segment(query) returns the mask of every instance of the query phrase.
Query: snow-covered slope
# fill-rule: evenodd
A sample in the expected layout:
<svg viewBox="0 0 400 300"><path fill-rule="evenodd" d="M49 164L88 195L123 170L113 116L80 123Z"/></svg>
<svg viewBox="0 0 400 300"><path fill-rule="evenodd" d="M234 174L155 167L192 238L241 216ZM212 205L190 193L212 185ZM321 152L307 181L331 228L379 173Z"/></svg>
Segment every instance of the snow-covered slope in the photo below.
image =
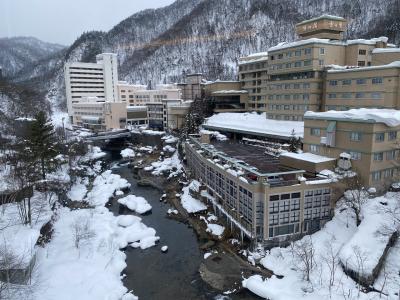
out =
<svg viewBox="0 0 400 300"><path fill-rule="evenodd" d="M0 66L3 70L3 75L9 77L13 76L26 66L45 58L54 53L64 48L64 46L48 43L32 37L16 37L12 38L0 38Z"/></svg>

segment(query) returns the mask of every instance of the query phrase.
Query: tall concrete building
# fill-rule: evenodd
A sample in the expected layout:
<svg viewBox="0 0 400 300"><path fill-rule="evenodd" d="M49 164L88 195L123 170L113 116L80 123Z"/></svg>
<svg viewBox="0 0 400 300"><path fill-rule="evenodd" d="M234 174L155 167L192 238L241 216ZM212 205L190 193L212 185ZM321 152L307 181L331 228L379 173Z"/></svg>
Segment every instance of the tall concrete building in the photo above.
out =
<svg viewBox="0 0 400 300"><path fill-rule="evenodd" d="M66 63L64 68L65 76L66 92L68 113L71 119L74 113L73 104L78 104L86 98L97 98L97 102L118 102L118 91L117 87L118 83L118 66L117 55L112 53L104 53L96 56L96 63L82 63L80 62Z"/></svg>

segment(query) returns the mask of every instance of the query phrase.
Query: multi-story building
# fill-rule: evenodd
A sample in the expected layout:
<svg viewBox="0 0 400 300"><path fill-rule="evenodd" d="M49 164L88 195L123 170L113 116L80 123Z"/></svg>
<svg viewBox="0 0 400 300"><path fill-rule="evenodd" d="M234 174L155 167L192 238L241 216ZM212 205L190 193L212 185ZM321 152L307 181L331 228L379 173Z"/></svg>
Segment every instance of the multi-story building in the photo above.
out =
<svg viewBox="0 0 400 300"><path fill-rule="evenodd" d="M262 53L256 53L239 59L239 79L242 85L241 89L248 91L248 102L247 106L249 110L256 111L265 111L266 107L267 88L268 76L268 52Z"/></svg>
<svg viewBox="0 0 400 300"><path fill-rule="evenodd" d="M140 85L131 85L125 82L123 82L118 85L118 90L119 98L121 102L125 102L128 106L143 106L148 103L155 102L160 102L165 99L171 99L175 100L177 99L181 99L181 90L175 85L163 85L159 86L154 90L147 90L146 86Z"/></svg>
<svg viewBox="0 0 400 300"><path fill-rule="evenodd" d="M192 101L186 101L169 99L165 99L160 102L151 102L146 105L148 109L148 124L150 128L161 130L173 130L180 129L184 123L184 119L189 110Z"/></svg>
<svg viewBox="0 0 400 300"><path fill-rule="evenodd" d="M324 110L345 110L362 107L369 108L391 108L400 109L400 62L397 61L386 65L377 65L369 67L351 68L336 67L327 71L324 91Z"/></svg>
<svg viewBox="0 0 400 300"><path fill-rule="evenodd" d="M257 147L229 142L218 142L206 143L210 139L202 137L201 139L191 138L186 142L185 147L187 162L191 175L198 179L202 184L204 189L201 194L206 200L212 204L216 214L226 221L231 229L237 229L241 234L252 240L262 242L268 247L275 246L318 230L332 216L332 209L335 198L333 183L328 180L322 180L300 169L294 169L281 165L276 157L265 155L263 150Z"/></svg>
<svg viewBox="0 0 400 300"><path fill-rule="evenodd" d="M217 81L205 83L204 92L205 99L210 100L214 108L214 112L218 113L221 112L243 112L247 111L248 99L248 91L241 89L241 82L237 81L223 81L217 80Z"/></svg>
<svg viewBox="0 0 400 300"><path fill-rule="evenodd" d="M184 83L180 83L176 86L182 91L182 99L186 101L191 100L202 99L204 95L203 92L204 85L204 81L203 74L199 73L194 73L196 74L190 74L186 75L186 78Z"/></svg>
<svg viewBox="0 0 400 300"><path fill-rule="evenodd" d="M326 93L325 88L327 74L326 70L336 66L353 66L362 68L383 62L391 62L399 56L398 50L390 52L387 47L395 47L388 43L385 37L370 39L343 40L343 34L347 25L347 21L340 17L324 15L323 16L302 22L296 25L296 30L300 40L288 43L281 43L268 49L268 52L256 54L240 59L239 66L239 79L242 83L242 88L249 92L249 110L261 110L267 112L267 117L273 119L302 121L305 111L323 111ZM384 57L380 52L391 53L389 58Z"/></svg>
<svg viewBox="0 0 400 300"><path fill-rule="evenodd" d="M73 105L78 104L85 98L90 97L96 97L98 102L118 102L118 93L117 89L118 79L118 64L116 54L108 53L104 53L96 56L96 63L82 63L80 62L66 63L64 68L65 74L66 93L68 113L72 121L74 112Z"/></svg>
<svg viewBox="0 0 400 300"><path fill-rule="evenodd" d="M398 171L400 165L399 156L399 147L400 111L389 109L355 109L344 112L339 111L317 112L307 112L304 117L304 151L337 159L349 157L352 170L357 172L361 177L365 186L374 187L379 190L383 190L394 181L399 174Z"/></svg>
<svg viewBox="0 0 400 300"><path fill-rule="evenodd" d="M98 98L94 97L87 97L80 100L79 103L75 103L72 107L74 112L73 117L73 124L98 131L114 129L118 129L125 128L126 122L126 104L119 102L104 102L98 101Z"/></svg>

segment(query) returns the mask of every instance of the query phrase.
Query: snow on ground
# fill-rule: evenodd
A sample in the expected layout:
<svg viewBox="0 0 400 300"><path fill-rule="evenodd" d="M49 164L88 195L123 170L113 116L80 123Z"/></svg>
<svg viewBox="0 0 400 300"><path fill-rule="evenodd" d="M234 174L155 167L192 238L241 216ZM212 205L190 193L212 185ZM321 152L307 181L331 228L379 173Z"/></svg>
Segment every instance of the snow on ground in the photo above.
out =
<svg viewBox="0 0 400 300"><path fill-rule="evenodd" d="M195 213L201 211L207 210L207 207L200 200L196 199L190 195L190 190L192 187L196 187L198 182L194 180L195 181L192 181L190 185L182 189L183 193L181 197L181 203L185 210L189 213Z"/></svg>
<svg viewBox="0 0 400 300"><path fill-rule="evenodd" d="M165 134L165 132L163 131L158 131L150 130L146 129L148 130L143 130L140 132L146 135L152 135L161 136Z"/></svg>
<svg viewBox="0 0 400 300"><path fill-rule="evenodd" d="M133 149L127 148L123 150L120 153L123 159L124 158L133 158L135 157L135 153Z"/></svg>
<svg viewBox="0 0 400 300"><path fill-rule="evenodd" d="M136 229L131 226L124 228L117 225L116 217L104 207L93 209L70 211L69 209L63 208L58 211L59 219L55 224L53 237L50 243L44 248L39 250L37 257L36 279L39 284L39 288L36 292L39 300L68 300L72 299L79 300L101 299L120 300L128 291L123 285L120 274L126 266L125 260L126 256L118 247L136 239L126 239L132 236ZM141 224L139 220L136 224Z"/></svg>
<svg viewBox="0 0 400 300"><path fill-rule="evenodd" d="M83 200L87 193L87 186L89 183L87 178L83 179L78 179L76 183L75 182L69 191L68 190L67 196L70 200L75 201L83 201Z"/></svg>
<svg viewBox="0 0 400 300"><path fill-rule="evenodd" d="M107 170L101 174L96 177L93 183L93 187L91 191L87 195L85 199L89 204L97 206L104 206L109 200L117 190L125 189L130 187L130 182L129 184L127 180L116 174L113 174L111 170Z"/></svg>
<svg viewBox="0 0 400 300"><path fill-rule="evenodd" d="M150 165L154 168L152 172L153 175L158 176L165 174L163 173L169 174L168 177L169 178L175 177L179 175L183 171L183 167L176 151L173 156L160 161L154 162Z"/></svg>
<svg viewBox="0 0 400 300"><path fill-rule="evenodd" d="M400 199L400 196L394 193L388 193L386 196L378 197L371 199L363 206L361 211L363 218L361 223L352 237L343 247L340 252L339 257L342 263L347 268L361 274L365 277L371 276L381 257L388 243L391 235L400 228L396 228L400 225L393 222L393 217L389 212L394 210L396 205Z"/></svg>
<svg viewBox="0 0 400 300"><path fill-rule="evenodd" d="M176 151L176 148L173 147L169 145L165 146L164 145L163 150L164 152L168 152L172 153Z"/></svg>
<svg viewBox="0 0 400 300"><path fill-rule="evenodd" d="M172 144L178 142L178 138L175 137L171 135L167 135L167 136L162 137L162 140L167 144Z"/></svg>
<svg viewBox="0 0 400 300"><path fill-rule="evenodd" d="M206 231L212 234L213 235L220 237L222 236L225 229L224 226L219 225L217 224L213 224L207 223L207 227Z"/></svg>
<svg viewBox="0 0 400 300"><path fill-rule="evenodd" d="M90 148L89 151L82 159L83 162L97 160L102 158L106 156L106 153L101 150L100 147L94 146Z"/></svg>
<svg viewBox="0 0 400 300"><path fill-rule="evenodd" d="M67 112L55 111L54 111L51 116L51 121L54 127L58 127L68 129L72 129L72 124L70 123L70 119Z"/></svg>
<svg viewBox="0 0 400 300"><path fill-rule="evenodd" d="M224 135L217 131L211 131L203 129L201 131L200 129L200 134L208 134L215 138L216 140L221 141L227 141L228 139L226 135Z"/></svg>
<svg viewBox="0 0 400 300"><path fill-rule="evenodd" d="M3 164L1 165L0 166L0 191L13 190L18 187L17 186L16 182L11 176L11 166L7 164Z"/></svg>
<svg viewBox="0 0 400 300"><path fill-rule="evenodd" d="M310 273L310 282L305 281L304 265L291 247L282 248L276 247L265 253L260 263L265 267L284 277L280 279L275 276L269 279L264 280L256 274L243 281L243 286L261 297L273 300L288 299L338 299L353 299L370 300L380 298L379 294L375 292L365 293L359 292L357 284L345 274L339 262L339 255L345 248L360 243L360 247L369 247L370 244L380 242L375 235L370 235L375 231L357 228L354 215L350 210L342 210L337 207L334 217L321 230L294 243L294 250L300 249L300 245L312 244L314 252L314 267ZM397 299L395 293L399 291L400 283L399 271L400 263L396 256L400 254L400 244L398 243L390 250L388 259L385 265L386 275L380 275L374 286L377 290L381 290L384 284L383 291L391 296L387 297L382 295L382 299ZM370 200L364 211L369 216L363 215L369 229L372 221L376 223L375 233L383 224L383 218L374 221L370 215L377 202L384 201L388 202L392 198L396 198L399 202L400 194L389 193L386 196ZM335 277L331 277L332 266L334 266ZM377 244L374 249L380 248ZM376 215L381 214L376 211ZM373 256L373 251L369 255Z"/></svg>
<svg viewBox="0 0 400 300"><path fill-rule="evenodd" d="M125 206L132 211L134 211L140 214L143 214L147 212L151 211L152 207L151 206L146 200L146 199L142 197L138 197L134 195L129 195L126 197L122 198L118 200L118 204L119 203Z"/></svg>
<svg viewBox="0 0 400 300"><path fill-rule="evenodd" d="M265 113L260 114L253 112L255 113L222 113L216 114L206 120L203 126L207 129L216 130L236 130L264 134L281 136L290 137L294 129L296 136L303 137L304 133L304 122L273 120L267 118Z"/></svg>

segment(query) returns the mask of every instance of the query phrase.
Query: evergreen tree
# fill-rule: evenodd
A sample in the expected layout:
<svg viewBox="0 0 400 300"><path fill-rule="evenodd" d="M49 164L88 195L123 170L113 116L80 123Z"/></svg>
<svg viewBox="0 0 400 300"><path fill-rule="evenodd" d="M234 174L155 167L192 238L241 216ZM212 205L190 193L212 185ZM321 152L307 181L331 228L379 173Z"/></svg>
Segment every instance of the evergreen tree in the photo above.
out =
<svg viewBox="0 0 400 300"><path fill-rule="evenodd" d="M291 136L289 142L289 151L292 152L297 152L297 151L299 147L299 143L300 139L296 137L296 134L294 128L291 133Z"/></svg>
<svg viewBox="0 0 400 300"><path fill-rule="evenodd" d="M34 159L37 162L38 166L37 166L42 179L45 179L48 172L54 171L57 166L54 158L58 153L56 140L54 128L52 124L43 111L41 111L36 115L35 120L31 123L28 136L26 145L30 150Z"/></svg>

